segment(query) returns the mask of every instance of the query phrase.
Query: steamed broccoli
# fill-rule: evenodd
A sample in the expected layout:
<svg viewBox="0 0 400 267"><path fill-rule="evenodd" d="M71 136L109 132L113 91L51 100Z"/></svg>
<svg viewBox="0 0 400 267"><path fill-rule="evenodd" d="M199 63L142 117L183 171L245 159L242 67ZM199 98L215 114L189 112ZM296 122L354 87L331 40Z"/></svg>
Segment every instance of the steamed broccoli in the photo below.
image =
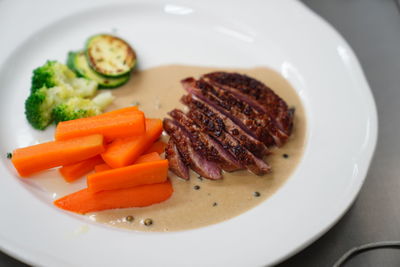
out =
<svg viewBox="0 0 400 267"><path fill-rule="evenodd" d="M89 97L94 95L97 89L97 82L83 78L78 78L75 73L71 70L65 65L56 61L47 61L43 66L36 68L33 72L31 91L31 93L35 93L38 90L44 87L51 88L56 86L63 87L67 87L67 89L77 90L79 92L79 96L84 97Z"/></svg>
<svg viewBox="0 0 400 267"><path fill-rule="evenodd" d="M114 98L110 92L105 92L100 94L91 100L78 97L73 97L69 99L65 102L57 106L53 110L52 115L56 123L63 121L71 120L86 117L98 115L112 102Z"/></svg>
<svg viewBox="0 0 400 267"><path fill-rule="evenodd" d="M83 78L78 78L74 72L65 65L56 61L47 61L44 65L34 70L33 74L31 92L30 96L26 99L25 106L25 114L28 121L34 128L43 130L54 121L58 122L61 121L80 118L100 114L104 108L112 102L113 96L109 93L104 93L97 96L91 100L86 98L93 96L97 90L97 82Z"/></svg>
<svg viewBox="0 0 400 267"><path fill-rule="evenodd" d="M42 87L33 93L26 99L25 104L25 114L28 121L34 128L42 130L46 128L53 121L52 112L53 108L69 98L74 95L74 91L66 89L63 87L54 87L50 88Z"/></svg>

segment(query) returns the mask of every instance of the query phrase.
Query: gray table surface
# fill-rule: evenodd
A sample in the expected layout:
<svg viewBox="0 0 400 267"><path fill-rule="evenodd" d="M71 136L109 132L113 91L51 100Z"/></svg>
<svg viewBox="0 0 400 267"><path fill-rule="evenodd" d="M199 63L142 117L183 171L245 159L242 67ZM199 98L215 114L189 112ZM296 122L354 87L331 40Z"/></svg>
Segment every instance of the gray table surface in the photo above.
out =
<svg viewBox="0 0 400 267"><path fill-rule="evenodd" d="M304 3L334 26L350 44L358 57L361 63L375 98L378 110L379 124L379 137L376 152L365 183L359 196L353 206L337 224L326 234L310 246L291 258L280 264L279 267L310 266L331 266L344 253L351 248L369 242L388 240L400 240L400 141L396 138L400 138L400 14L394 0L303 0ZM380 266L388 267L393 266L400 266L400 250L386 249L359 255L344 266L361 266L365 267ZM0 267L7 266L27 266L0 252Z"/></svg>

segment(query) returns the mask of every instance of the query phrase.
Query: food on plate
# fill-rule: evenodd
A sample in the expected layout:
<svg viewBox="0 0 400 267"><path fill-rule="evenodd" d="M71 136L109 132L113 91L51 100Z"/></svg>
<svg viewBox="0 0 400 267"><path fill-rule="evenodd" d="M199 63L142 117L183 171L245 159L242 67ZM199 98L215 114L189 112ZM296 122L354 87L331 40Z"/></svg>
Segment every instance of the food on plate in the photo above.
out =
<svg viewBox="0 0 400 267"><path fill-rule="evenodd" d="M200 175L206 178L214 180L222 179L221 170L215 162L209 160L201 155L201 149L192 145L189 133L183 129L173 121L169 119L164 119L163 126L165 131L173 138L183 162Z"/></svg>
<svg viewBox="0 0 400 267"><path fill-rule="evenodd" d="M62 177L68 182L72 182L95 170L96 172L87 176L87 188L83 190L69 195L55 202L57 206L74 212L83 213L96 210L125 207L140 207L160 202L169 198L173 192L172 186L168 180L168 160L163 159L157 152L143 153L152 147L158 150L163 145L159 142L154 146L155 141L160 137L162 131L161 120L155 119L145 119L143 112L136 107L128 107L95 116L58 123L54 141L28 147L16 149L13 153L13 163L20 176L26 177L37 172L61 166L58 170ZM133 148L135 157L132 161L132 165L119 168L113 168L106 164L100 154L105 151L105 143L118 137L122 137L139 140ZM75 202L80 200L88 202L84 203ZM150 184L155 185L150 187L144 186Z"/></svg>
<svg viewBox="0 0 400 267"><path fill-rule="evenodd" d="M165 150L165 155L169 162L169 167L171 171L179 177L183 179L187 180L190 178L189 173L189 169L186 163L181 156L176 146L175 142L173 138L170 138L168 142L167 146Z"/></svg>
<svg viewBox="0 0 400 267"><path fill-rule="evenodd" d="M111 114L113 115L106 114L73 120L61 122L57 125L55 133L55 140L63 140L75 137L97 133L103 135L105 139L109 141L117 138L137 136L145 133L145 118L143 112L136 110L128 110L125 112L117 113Z"/></svg>
<svg viewBox="0 0 400 267"><path fill-rule="evenodd" d="M97 84L93 81L81 78L78 78L74 72L70 70L67 66L57 61L47 61L45 64L35 69L33 73L31 84L31 93L34 93L40 89L44 87L48 88L57 87L64 87L65 92L76 91L77 96L85 97L89 97L94 95L97 89Z"/></svg>
<svg viewBox="0 0 400 267"><path fill-rule="evenodd" d="M94 116L102 113L104 109L110 105L114 99L114 98L110 92L104 92L99 94L92 99L86 99L78 97L73 97L68 99L68 100L54 108L52 113L55 123L58 124L59 122L72 120Z"/></svg>
<svg viewBox="0 0 400 267"><path fill-rule="evenodd" d="M115 77L108 77L100 74L93 70L89 64L86 56L84 51L78 51L76 52L69 52L67 61L67 65L79 75L77 76L83 77L87 79L95 81L98 83L99 89L113 89L121 86L127 82L130 78L131 74L129 72L121 76Z"/></svg>
<svg viewBox="0 0 400 267"><path fill-rule="evenodd" d="M115 139L112 143L107 146L106 151L102 155L104 161L111 167L116 168L127 166L131 164L137 160L146 150L150 148L155 141L160 137L163 130L162 125L162 121L158 119L146 119L146 131L143 135L131 137L121 138Z"/></svg>
<svg viewBox="0 0 400 267"><path fill-rule="evenodd" d="M143 155L138 158L134 163L135 164L154 161L161 160L163 160L162 159L159 154L160 153L154 152L147 153L146 151L146 154ZM108 164L104 163L105 164L100 164L95 166L95 172L99 172L112 169ZM160 142L158 141L159 142L154 142L156 143Z"/></svg>
<svg viewBox="0 0 400 267"><path fill-rule="evenodd" d="M234 217L259 204L276 191L287 179L301 157L305 134L304 111L294 90L277 74L265 68L229 70L225 73L214 68L182 66L164 66L136 72L131 81L114 92L113 108L121 108L94 116L59 123L57 131L67 141L74 137L100 133L104 140L104 150L86 159L73 161L39 175L29 181L46 191L62 197L53 203L58 207L69 211L88 215L93 220L114 226L143 231L172 231L195 228L212 224ZM141 134L133 135L115 125L122 118L130 118L143 113ZM249 77L253 77L272 87L277 93L254 93L263 86L249 78L242 87L243 75L228 78L235 73L244 73ZM156 195L145 198L138 196L139 188L146 188ZM198 77L183 80L183 85L190 93L183 96L182 85L178 84L182 77ZM242 125L247 117L252 120L248 129ZM261 108L253 98L256 94L260 94ZM266 125L272 128L266 134L260 131ZM105 131L101 126L104 122L110 123ZM277 119L269 120L267 114L273 114ZM253 174L269 173L265 178ZM63 179L75 182L69 186ZM262 109L267 101L271 107ZM140 102L140 108L131 105ZM168 116L164 121L150 118L164 118ZM222 84L213 89L215 82ZM158 192L160 186L167 191ZM296 117L293 112L292 107L296 107ZM150 219L152 223L145 224L146 219ZM127 221L129 215L135 220ZM243 88L248 83L250 90ZM234 88L219 88L227 85ZM124 134L120 138L114 134ZM93 73L99 74L89 67ZM268 157L268 164L264 161Z"/></svg>
<svg viewBox="0 0 400 267"><path fill-rule="evenodd" d="M168 161L170 171L168 175L173 186L174 193L168 200L156 205L138 208L104 210L87 214L92 220L112 226L142 231L177 231L201 227L220 222L241 214L263 202L281 187L296 167L301 158L305 139L305 120L303 108L296 92L283 77L267 68L241 69L224 69L224 71L242 73L261 81L272 88L289 105L288 109L296 106L296 113L291 134L282 147L274 146L268 147L239 126L231 119L213 107L198 108L190 118L189 109L180 100L184 92L179 82L182 78L190 76L200 77L205 73L219 71L219 69L193 66L171 66L163 66L137 71L130 82L115 92L116 97L115 104L121 106L131 105L135 101L140 102L140 109L144 111L147 116L154 118L163 118L168 117L172 122L172 130L177 122L183 130L192 135L198 134L195 138L203 142L206 148L210 149L211 153L206 155L202 150L194 151L206 157L217 156L222 159L215 162L218 168L222 170L223 179L211 180L197 174L183 162L186 158L182 157L172 136L168 136L166 129L159 140L168 144L165 155ZM246 166L246 157L236 159L229 150L224 148L224 143L234 142L246 148L249 161L263 160L266 156L269 164L274 169L265 176L258 176L251 173ZM203 119L198 115L202 113L205 117L212 116L211 111L215 114L212 121L218 122L222 117L227 130L223 129L219 138L213 131L197 131L201 129L205 129L204 125L196 123L195 119ZM236 129L241 142L230 135L223 134ZM187 180L180 179L174 174L173 169L181 173L181 177L192 178ZM147 226L142 223L149 218L153 220L153 224ZM126 220L127 216L131 216L135 218L131 223ZM289 158L284 158L282 154L288 154ZM149 150L145 150L140 154L145 154ZM201 99L193 104L200 104ZM258 162L261 168L263 163ZM206 168L199 164L202 169Z"/></svg>
<svg viewBox="0 0 400 267"><path fill-rule="evenodd" d="M128 73L136 66L136 54L132 47L125 41L118 37L106 34L99 34L92 37L90 37L86 44L86 55L91 68L101 75L112 77L119 77Z"/></svg>
<svg viewBox="0 0 400 267"><path fill-rule="evenodd" d="M143 207L148 206L162 202L170 198L174 190L169 180L162 183L148 185L144 185L123 189L103 191L96 193L91 192L90 190L86 188L66 196L55 201L54 204L58 207L62 209L77 213L84 214L91 212L112 209L134 207Z"/></svg>
<svg viewBox="0 0 400 267"><path fill-rule="evenodd" d="M72 182L82 177L90 172L98 165L104 163L100 155L78 162L73 164L62 166L62 167L58 169L60 173L63 177L65 181L70 182Z"/></svg>
<svg viewBox="0 0 400 267"><path fill-rule="evenodd" d="M93 81L82 78L78 78L74 72L65 65L56 61L48 61L44 65L34 70L32 80L31 92L25 102L25 114L28 121L35 129L43 130L54 121L59 121L84 117L100 114L113 100L113 96L109 93L103 93L90 100L97 92L97 83Z"/></svg>
<svg viewBox="0 0 400 267"><path fill-rule="evenodd" d="M26 177L37 172L56 167L71 164L96 156L104 151L103 136L98 134L85 136L59 141L52 141L44 143L23 148L19 148L13 151L12 163L18 172L22 177Z"/></svg>
<svg viewBox="0 0 400 267"><path fill-rule="evenodd" d="M108 170L112 169L108 164L104 163L102 164L97 165L94 167L94 171L96 172L99 172Z"/></svg>
<svg viewBox="0 0 400 267"><path fill-rule="evenodd" d="M229 152L224 149L222 145L205 132L203 132L200 126L199 126L182 111L178 109L175 109L168 113L176 122L190 134L192 143L196 144L199 148L198 150L206 157L210 160L216 162L220 168L224 170L229 172L238 170L243 169L243 165L237 160Z"/></svg>
<svg viewBox="0 0 400 267"><path fill-rule="evenodd" d="M87 182L88 190L92 192L97 192L107 190L122 189L140 185L160 183L166 181L168 172L168 160L159 159L159 160L133 164L125 167L111 169L106 171L99 172L88 175Z"/></svg>
<svg viewBox="0 0 400 267"><path fill-rule="evenodd" d="M144 154L137 159L134 163L135 164L137 164L142 163L155 161L162 160L161 156L157 152L153 152L147 153L146 151L146 154Z"/></svg>
<svg viewBox="0 0 400 267"><path fill-rule="evenodd" d="M155 142L154 142L152 146L146 151L146 153L157 152L159 154L165 153L164 152L167 145L166 143L160 140Z"/></svg>
<svg viewBox="0 0 400 267"><path fill-rule="evenodd" d="M124 85L130 78L130 73L136 64L136 54L130 45L122 39L111 35L104 34L100 34L92 37L88 40L85 49L77 52L69 52L66 65L56 61L47 61L44 65L37 68L33 71L31 86L31 92L25 103L25 114L28 121L35 129L43 130L53 122L57 123L61 121L71 120L93 116L100 114L110 105L114 98L110 92L102 93L94 97L98 89L111 89Z"/></svg>
<svg viewBox="0 0 400 267"><path fill-rule="evenodd" d="M263 161L263 156L268 155L269 149L275 146L281 147L287 140L292 132L294 111L288 108L286 102L277 95L269 88L254 78L236 73L220 72L214 72L203 75L197 80L191 77L185 79L181 82L184 88L189 94L182 97L181 101L190 109L186 114L177 108L168 113L173 119L164 119L164 128L173 140L168 150L172 152L167 154L167 158L177 164L171 165L171 171L182 178L187 179L186 173L179 163L183 163L203 177L210 179L222 179L221 170L233 171L245 168L258 175L262 175L269 172L271 168L267 163ZM173 152L176 147L178 153Z"/></svg>

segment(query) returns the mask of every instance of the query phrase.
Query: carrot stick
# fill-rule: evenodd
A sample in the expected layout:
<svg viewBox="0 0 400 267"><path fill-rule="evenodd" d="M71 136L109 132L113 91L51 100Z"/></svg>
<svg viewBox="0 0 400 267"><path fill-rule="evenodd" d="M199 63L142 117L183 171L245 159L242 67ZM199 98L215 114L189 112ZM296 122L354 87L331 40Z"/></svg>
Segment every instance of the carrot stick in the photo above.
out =
<svg viewBox="0 0 400 267"><path fill-rule="evenodd" d="M153 153L148 153L141 156L134 162L134 164L138 164L143 163L156 161L163 160L157 152L151 152Z"/></svg>
<svg viewBox="0 0 400 267"><path fill-rule="evenodd" d="M112 140L116 138L141 135L145 133L145 121L143 112L139 111L134 111L119 113L115 111L111 115L106 113L96 116L61 122L57 125L55 135L55 140L65 140L71 138L93 134L102 134L106 140Z"/></svg>
<svg viewBox="0 0 400 267"><path fill-rule="evenodd" d="M140 156L134 163L134 164L138 164L142 163L155 161L162 160L158 153L154 152ZM112 169L110 166L104 163L105 164L96 165L94 168L95 172L100 172Z"/></svg>
<svg viewBox="0 0 400 267"><path fill-rule="evenodd" d="M72 182L80 178L94 169L96 165L100 164L104 162L100 155L97 155L97 156L84 160L74 164L68 165L66 165L60 168L59 171L63 177L67 182Z"/></svg>
<svg viewBox="0 0 400 267"><path fill-rule="evenodd" d="M104 151L103 139L102 135L97 134L95 135L85 136L62 141L54 141L17 149L13 151L12 163L22 177L28 176L36 172L55 167L71 164L96 156Z"/></svg>
<svg viewBox="0 0 400 267"><path fill-rule="evenodd" d="M105 163L104 164L100 164L95 166L94 168L95 172L100 172L108 170L112 169L111 168L111 167Z"/></svg>
<svg viewBox="0 0 400 267"><path fill-rule="evenodd" d="M162 154L164 152L166 145L166 143L160 140L152 144L152 145L145 153L157 152L158 154Z"/></svg>
<svg viewBox="0 0 400 267"><path fill-rule="evenodd" d="M151 184L164 182L167 178L168 170L168 160L161 160L157 161L149 162L144 163L136 164L125 167L113 169L106 171L91 174L87 176L87 182L88 190L92 192L97 192L107 190L111 190L127 188L147 184Z"/></svg>
<svg viewBox="0 0 400 267"><path fill-rule="evenodd" d="M88 189L84 189L66 196L55 201L54 204L58 207L65 210L82 214L90 212L105 210L110 209L136 207L143 207L162 202L168 199L173 194L173 188L169 180L158 184L146 185L116 190L104 191L96 193L92 193Z"/></svg>
<svg viewBox="0 0 400 267"><path fill-rule="evenodd" d="M146 119L146 133L143 135L135 137L121 138L115 140L108 146L107 146L106 150L102 155L103 159L107 164L113 168L118 168L129 165L135 162L139 156L145 152L153 143L153 142L159 138L162 132L162 121L158 119Z"/></svg>

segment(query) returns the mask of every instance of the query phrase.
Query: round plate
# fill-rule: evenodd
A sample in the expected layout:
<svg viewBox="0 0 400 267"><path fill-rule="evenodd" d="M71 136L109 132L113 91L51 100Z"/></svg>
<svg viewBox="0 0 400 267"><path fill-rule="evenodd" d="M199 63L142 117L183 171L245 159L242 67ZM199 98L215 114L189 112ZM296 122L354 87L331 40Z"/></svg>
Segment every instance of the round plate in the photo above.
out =
<svg viewBox="0 0 400 267"><path fill-rule="evenodd" d="M196 65L238 67L268 66L280 72L296 89L304 104L307 116L308 137L303 160L287 183L267 201L242 215L218 224L194 230L168 233L148 233L120 230L93 223L85 217L68 214L53 207L51 196L32 185L29 181L18 178L10 162L4 155L1 159L0 200L0 248L30 264L48 266L113 266L117 263L144 266L255 266L275 264L308 245L326 231L344 214L355 198L364 180L376 144L377 132L376 108L369 88L358 62L349 46L332 28L298 2L289 0L232 2L228 1L162 1L57 1L24 1L24 7L13 1L0 1L0 35L3 39L0 60L0 150L3 155L15 148L51 139L53 129L43 132L33 131L24 118L24 101L28 94L32 70L49 59L64 61L68 51L80 49L87 37L97 33L117 33L133 45L139 56L140 69L164 64L175 63Z"/></svg>

